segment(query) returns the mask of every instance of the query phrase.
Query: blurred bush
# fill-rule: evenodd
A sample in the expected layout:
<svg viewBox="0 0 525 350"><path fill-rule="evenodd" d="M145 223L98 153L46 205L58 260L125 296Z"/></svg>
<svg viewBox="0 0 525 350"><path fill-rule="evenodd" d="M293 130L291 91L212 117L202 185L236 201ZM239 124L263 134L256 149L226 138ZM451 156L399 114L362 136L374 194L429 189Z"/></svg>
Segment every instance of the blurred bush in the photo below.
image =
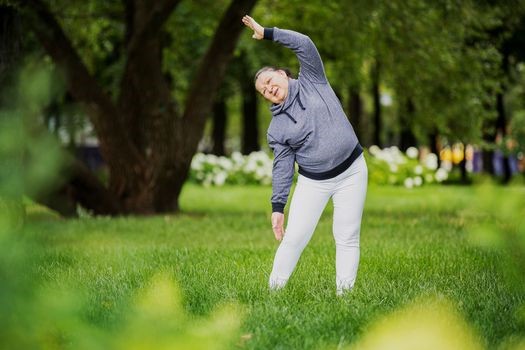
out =
<svg viewBox="0 0 525 350"><path fill-rule="evenodd" d="M414 147L410 147L405 154L395 146L383 149L372 145L365 153L369 170L369 179L370 183L381 185L402 185L408 188L418 187L430 183L440 183L448 178L448 171L444 168L438 168L438 158L436 154L430 153L420 158L419 150ZM242 155L238 152L234 152L231 157L217 156L210 154L197 153L192 160L189 180L207 186L221 186L225 184L251 184L270 185L272 180L272 160L263 150L246 156Z"/></svg>
<svg viewBox="0 0 525 350"><path fill-rule="evenodd" d="M20 74L20 84L11 91L6 99L9 103L0 113L0 328L0 347L7 349L147 349L221 349L232 346L234 340L239 339L238 332L242 318L240 310L232 305L222 307L207 318L192 318L184 313L179 289L173 280L165 273L156 274L149 285L138 292L126 311L118 327L112 330L98 328L86 320L85 313L88 304L87 291L69 281L48 282L42 279L36 268L43 263L44 254L31 230L39 230L36 225L24 225L24 195L37 196L56 184L59 179L60 167L65 158L56 140L45 132L40 121L42 109L54 91L50 71L31 63Z"/></svg>
<svg viewBox="0 0 525 350"><path fill-rule="evenodd" d="M39 196L56 183L59 179L57 175L60 165L63 161L63 154L60 150L60 146L54 137L47 133L42 124L41 112L43 108L58 90L51 85L51 74L49 70L34 64L30 64L20 73L19 84L9 89L1 89L5 94L2 98L3 104L0 113L0 205L4 223L8 220L12 225L19 226L23 218L23 210L22 195Z"/></svg>
<svg viewBox="0 0 525 350"><path fill-rule="evenodd" d="M373 145L365 152L369 173L369 179L370 183L381 185L402 185L408 188L418 187L425 184L436 183L440 183L448 178L448 171L444 168L438 168L438 155L431 153L421 156L418 149L414 147L409 147L405 154L395 146L381 149L377 146Z"/></svg>
<svg viewBox="0 0 525 350"><path fill-rule="evenodd" d="M189 180L207 186L213 185L217 186L221 186L225 184L252 184L271 185L273 160L263 151L258 152L253 152L249 155L245 156L238 152L234 152L231 157L220 156L220 157L210 154L197 153L194 157L191 164L190 175Z"/></svg>
<svg viewBox="0 0 525 350"><path fill-rule="evenodd" d="M456 349L467 350L484 349L479 335L475 333L451 302L443 298L422 298L409 305L379 319L369 327L359 341L352 345L349 349L370 350L418 350L422 349L431 350Z"/></svg>

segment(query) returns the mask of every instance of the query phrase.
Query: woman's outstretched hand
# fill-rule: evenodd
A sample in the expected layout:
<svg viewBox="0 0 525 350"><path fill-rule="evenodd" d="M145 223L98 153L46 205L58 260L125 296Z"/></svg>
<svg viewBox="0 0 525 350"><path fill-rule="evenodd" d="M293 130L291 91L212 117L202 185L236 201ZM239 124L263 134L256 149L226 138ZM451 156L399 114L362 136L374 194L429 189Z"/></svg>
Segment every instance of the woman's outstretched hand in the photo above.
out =
<svg viewBox="0 0 525 350"><path fill-rule="evenodd" d="M272 224L272 228L276 239L280 242L284 235L284 214L279 212L274 212L273 211L271 220Z"/></svg>
<svg viewBox="0 0 525 350"><path fill-rule="evenodd" d="M264 28L260 25L251 17L247 15L246 15L242 18L242 22L248 27L254 31L254 33L252 36L252 38L259 40L263 39L264 35Z"/></svg>

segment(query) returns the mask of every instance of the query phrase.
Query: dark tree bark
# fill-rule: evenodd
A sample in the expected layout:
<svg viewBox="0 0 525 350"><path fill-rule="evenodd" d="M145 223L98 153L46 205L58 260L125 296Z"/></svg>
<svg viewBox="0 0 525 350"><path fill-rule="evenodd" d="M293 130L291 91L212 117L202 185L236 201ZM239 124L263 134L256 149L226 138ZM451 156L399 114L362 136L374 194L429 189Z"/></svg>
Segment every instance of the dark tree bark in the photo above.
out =
<svg viewBox="0 0 525 350"><path fill-rule="evenodd" d="M348 104L349 118L352 125L357 136L361 143L364 141L361 134L361 124L363 109L363 105L359 90L357 87L351 86L349 89L349 95Z"/></svg>
<svg viewBox="0 0 525 350"><path fill-rule="evenodd" d="M496 137L496 129L494 126L494 122L492 118L483 121L483 128L482 139L485 145L483 146L481 151L482 167L482 172L489 175L493 176L495 175L495 171L493 163L494 151L490 146L494 145ZM493 105L489 103L485 103L484 108L488 111L493 111Z"/></svg>
<svg viewBox="0 0 525 350"><path fill-rule="evenodd" d="M484 172L490 175L495 175L495 171L493 163L494 151L489 149L483 149L482 152L482 162L483 172ZM484 140L487 141L487 139Z"/></svg>
<svg viewBox="0 0 525 350"><path fill-rule="evenodd" d="M503 134L502 135L506 134L507 130L507 120L506 111L504 103L504 92L502 91L497 93L496 98L497 119L496 120L496 130Z"/></svg>
<svg viewBox="0 0 525 350"><path fill-rule="evenodd" d="M439 154L441 146L439 144L439 137L438 133L434 129L428 136L428 140L429 148L431 152L437 155L438 163L438 168L440 167L441 163L440 156L439 158L440 152Z"/></svg>
<svg viewBox="0 0 525 350"><path fill-rule="evenodd" d="M239 74L239 81L241 89L242 103L242 125L243 129L242 138L241 152L246 155L260 150L258 117L257 102L257 94L253 82L253 76L249 72L251 72L246 53L243 51L238 61L240 67Z"/></svg>
<svg viewBox="0 0 525 350"><path fill-rule="evenodd" d="M415 106L411 98L407 98L405 105L405 108L400 108L400 112L401 114L399 119L400 121L401 132L400 137L400 148L405 152L409 147L417 145L417 141L411 127L413 119L415 115Z"/></svg>
<svg viewBox="0 0 525 350"><path fill-rule="evenodd" d="M225 146L226 133L227 119L226 102L223 96L219 96L215 102L213 108L213 129L212 134L213 144L212 153L216 155L221 156L225 155Z"/></svg>
<svg viewBox="0 0 525 350"><path fill-rule="evenodd" d="M508 130L507 125L507 115L504 103L504 90L497 93L496 100L497 114L498 116L496 120L496 128L499 132L502 137L507 135ZM502 164L503 176L502 181L505 185L509 182L512 176L510 164L510 160L507 151L503 151ZM502 141L501 147L504 148L507 146Z"/></svg>
<svg viewBox="0 0 525 350"><path fill-rule="evenodd" d="M260 150L258 117L257 106L257 97L256 90L252 87L245 90L243 88L243 108L242 112L243 116L243 124L242 147L242 154L246 155Z"/></svg>
<svg viewBox="0 0 525 350"><path fill-rule="evenodd" d="M13 6L0 5L0 109L10 103L10 90L14 85L17 61L21 54L21 45L22 35L20 16L17 10ZM25 208L21 194L14 195L2 196L0 198L2 209L11 214L7 216L9 219L4 227L11 229L19 229L24 222L25 218ZM2 164L2 159L0 159L0 170L3 172L10 169L6 169L7 164ZM5 153L2 149L0 153ZM5 195L5 193L0 193L0 195ZM21 152L19 155L22 158Z"/></svg>
<svg viewBox="0 0 525 350"><path fill-rule="evenodd" d="M458 164L460 171L460 182L463 184L469 184L471 183L470 179L468 175L466 164L467 164L466 155L466 145L464 145L463 152L463 158L459 164Z"/></svg>
<svg viewBox="0 0 525 350"><path fill-rule="evenodd" d="M52 191L52 195L49 193L44 193L35 199L40 203L60 213L64 216L71 217L77 216L77 203L86 208L94 214L111 215L116 215L123 212L122 204L118 200L118 198L103 185L82 162L74 158L70 158L66 169L68 181L62 184Z"/></svg>
<svg viewBox="0 0 525 350"><path fill-rule="evenodd" d="M488 119L484 120L482 138L485 145L483 147L481 153L482 161L482 172L489 175L493 176L495 175L495 171L493 163L494 151L492 147L495 143L497 132L495 125L496 124L492 117ZM491 103L485 102L483 106L487 111L494 112L494 105Z"/></svg>
<svg viewBox="0 0 525 350"><path fill-rule="evenodd" d="M116 104L89 72L56 19L42 0L19 1L24 10L40 42L57 65L64 71L68 90L76 100L84 105L97 133L102 154L109 170L109 187L91 186L90 191L102 200L95 209L102 214L126 213L144 214L179 211L178 199L199 141L202 137L206 116L211 113L213 101L243 27L240 19L253 8L257 0L234 0L223 15L211 44L199 65L188 95L182 116L178 114L169 86L162 71L162 44L160 39L164 24L179 2L178 0L125 0L126 44L125 54L126 61ZM72 177L69 185L79 187ZM72 191L76 196L75 200L82 200L78 192Z"/></svg>
<svg viewBox="0 0 525 350"><path fill-rule="evenodd" d="M506 85L503 81L501 84L501 91L496 92L495 99L496 110L497 116L493 126L485 129L486 130L483 136L484 141L490 144L496 144L498 137L504 138L507 134L507 122L508 124L507 112L505 108L504 99L506 89ZM495 176L495 171L493 163L494 151L489 149L483 151L483 171ZM509 183L511 176L511 171L508 156L504 152L503 163L503 183ZM505 74L509 75L509 54L503 49L502 56L502 70ZM506 146L502 144L502 148Z"/></svg>
<svg viewBox="0 0 525 350"><path fill-rule="evenodd" d="M510 181L512 177L512 171L510 162L512 162L507 154L505 154L502 159L503 164L503 177L502 181L504 184L508 184Z"/></svg>
<svg viewBox="0 0 525 350"><path fill-rule="evenodd" d="M372 89L374 112L374 126L373 143L382 148L383 145L381 140L382 124L381 112L380 95L380 90L379 86L380 82L380 63L378 59L373 66L372 71Z"/></svg>
<svg viewBox="0 0 525 350"><path fill-rule="evenodd" d="M5 93L5 88L11 86L10 82L13 77L14 67L20 54L22 34L20 16L16 9L11 6L0 5L0 94Z"/></svg>

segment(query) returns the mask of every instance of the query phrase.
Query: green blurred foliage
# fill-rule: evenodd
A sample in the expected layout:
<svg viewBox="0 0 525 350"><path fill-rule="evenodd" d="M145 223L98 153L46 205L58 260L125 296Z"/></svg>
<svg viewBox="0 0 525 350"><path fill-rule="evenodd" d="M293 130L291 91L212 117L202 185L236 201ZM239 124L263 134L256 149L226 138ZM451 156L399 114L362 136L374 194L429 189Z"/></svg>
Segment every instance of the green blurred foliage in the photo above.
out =
<svg viewBox="0 0 525 350"><path fill-rule="evenodd" d="M489 249L493 249L504 252L505 256L513 261L516 269L512 275L513 277L518 278L517 284L522 286L525 293L525 192L522 186L511 188L502 195L501 189L489 183L479 185L477 189L479 199L473 206L466 210L466 215L478 215L479 219L478 224L471 228L470 237L472 243Z"/></svg>
<svg viewBox="0 0 525 350"><path fill-rule="evenodd" d="M197 68L199 60L203 57L212 39L219 20L229 4L229 1L207 1L200 0L196 1L183 1L179 4L167 23L165 27L166 28L167 44L163 54L163 59L164 69L170 76L173 81L174 90L173 91L174 96L179 106L183 107L186 96Z"/></svg>
<svg viewBox="0 0 525 350"><path fill-rule="evenodd" d="M90 349L217 349L230 348L239 337L242 310L232 304L220 306L207 317L189 317L184 310L178 285L165 273L160 273L152 277L150 283L138 291L126 309L116 329L100 328L92 324L85 316L85 310L88 303L87 291L66 281L43 285L33 269L39 261L39 251L37 246L13 237L0 247L2 265L0 272L4 283L0 289L2 318L0 322L0 341L5 348ZM10 266L10 274L4 265Z"/></svg>
<svg viewBox="0 0 525 350"><path fill-rule="evenodd" d="M341 88L357 85L366 96L370 80L370 70L376 61L381 64L382 91L392 90L394 97L394 107L402 113L406 100L410 98L415 104L416 113L409 121L411 127L422 142L426 142L427 133L434 129L453 140L477 141L481 137L482 121L495 115L486 106L498 82L499 54L495 46L469 45L471 39L498 23L498 14L469 1L461 2L416 0L406 1L335 1L328 4L322 1L309 1L304 7L300 0L285 2L272 2L268 7L272 15L271 24L301 31L309 34L316 43L324 60L326 70L332 85Z"/></svg>
<svg viewBox="0 0 525 350"><path fill-rule="evenodd" d="M512 118L509 127L509 132L512 137L517 143L510 151L514 153L518 151L525 152L525 64L523 63L518 66L515 72L513 72L512 83L507 99L507 108L512 112Z"/></svg>
<svg viewBox="0 0 525 350"><path fill-rule="evenodd" d="M36 197L53 187L60 181L58 170L64 159L59 145L55 138L48 134L41 123L40 114L44 105L59 91L60 87L51 83L52 78L51 71L43 66L34 62L29 64L19 73L19 83L7 91L4 89L6 95L2 97L4 104L0 112L0 203L2 220L7 227L19 227L23 219L23 212L22 195Z"/></svg>
<svg viewBox="0 0 525 350"><path fill-rule="evenodd" d="M348 349L377 350L385 349L396 350L417 350L421 349L434 350L448 349L479 350L484 349L482 339L471 327L462 315L457 312L457 306L443 297L425 297L414 301L410 304L376 320L366 329L364 335Z"/></svg>
<svg viewBox="0 0 525 350"><path fill-rule="evenodd" d="M153 278L150 286L138 294L131 309L126 318L126 324L121 332L116 334L115 338L111 340L111 348L120 349L171 349L175 348L188 349L221 349L231 346L231 342L239 336L238 332L242 318L240 309L233 305L226 305L214 311L209 317L193 319L187 316L182 306L182 299L178 288L167 275L159 274Z"/></svg>
<svg viewBox="0 0 525 350"><path fill-rule="evenodd" d="M188 349L219 349L230 347L238 337L242 311L234 305L226 305L219 308L208 317L196 318L189 317L183 309L180 291L176 283L165 273L157 273L130 303L117 329L100 329L89 321L85 314L88 301L87 290L67 280L44 281L37 267L42 265L44 253L32 230L40 230L36 225L23 226L25 195L36 196L54 186L59 181L60 167L65 159L56 139L43 130L40 116L43 107L60 89L52 83L53 74L39 64L29 63L20 74L19 83L6 100L11 102L0 113L0 316L0 343L2 348L17 349L41 348L48 349L159 349L183 348Z"/></svg>
<svg viewBox="0 0 525 350"><path fill-rule="evenodd" d="M373 127L367 117L371 111L370 74L377 61L381 67L381 92L393 95L393 106L383 106L385 134L391 138L400 133L400 125L407 123L421 143L426 145L429 133L437 132L452 142L458 141L479 143L485 128L490 127L496 117L494 96L506 78L501 66L501 44L515 29L517 20L525 13L525 4L519 0L502 2L482 1L419 0L401 1L351 1L291 0L259 2L251 15L263 25L292 29L308 34L318 46L330 81L345 101L349 98L348 89L352 87L360 92L365 102L365 132ZM116 98L125 61L125 13L122 1L76 1L53 0L49 4L84 61L106 91ZM162 35L163 49L163 68L172 86L173 96L181 113L199 59L207 49L220 17L230 3L226 1L199 1L181 1L166 24ZM235 77L242 70L248 70L251 77L260 66L273 65L288 67L297 73L298 63L293 53L270 42L252 40L250 32L245 30L238 45L229 71L220 93L231 99L229 135L236 137L240 129L239 85ZM508 104L520 106L510 110L513 131L519 129L523 107L517 93L510 93ZM265 107L260 120L261 130L266 129L270 116ZM407 99L414 103L415 113L407 117L406 106ZM522 81L514 79L510 84L512 88L524 86ZM248 66L241 65L238 60L242 55ZM513 137L521 137L521 133L516 131ZM265 143L261 132L261 144Z"/></svg>
<svg viewBox="0 0 525 350"><path fill-rule="evenodd" d="M74 46L78 51L81 58L91 72L98 80L101 86L112 96L116 99L119 89L119 79L123 71L125 62L124 49L125 26L124 19L124 7L122 1L98 1L94 0L82 1L55 0L49 2L50 7L63 27L65 32L72 42Z"/></svg>
<svg viewBox="0 0 525 350"><path fill-rule="evenodd" d="M504 271L504 276L508 284L513 286L516 290L525 295L525 192L523 186L511 187L504 192L491 182L485 182L476 188L478 200L464 211L464 216L477 217L477 222L469 227L469 239L472 244L499 253L503 262L501 266L508 266ZM506 349L522 349L525 342L525 338L517 339L511 338L501 346ZM525 303L518 310L510 310L509 316L519 320L521 326L525 325Z"/></svg>

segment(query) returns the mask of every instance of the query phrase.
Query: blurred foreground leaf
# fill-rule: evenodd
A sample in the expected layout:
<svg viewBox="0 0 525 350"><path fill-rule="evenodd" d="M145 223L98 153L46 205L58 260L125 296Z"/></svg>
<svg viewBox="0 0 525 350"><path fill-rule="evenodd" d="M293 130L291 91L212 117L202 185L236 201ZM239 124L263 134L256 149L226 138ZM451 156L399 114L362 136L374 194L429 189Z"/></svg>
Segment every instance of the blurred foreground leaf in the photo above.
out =
<svg viewBox="0 0 525 350"><path fill-rule="evenodd" d="M223 306L217 310L208 318L193 319L187 316L182 308L180 291L174 282L165 274L158 274L153 279L151 285L141 292L137 297L133 307L128 316L125 328L113 339L111 348L120 349L171 349L175 348L186 349L223 349L231 346L233 340L237 338L241 320L238 308L232 305Z"/></svg>
<svg viewBox="0 0 525 350"><path fill-rule="evenodd" d="M468 350L483 349L480 338L472 329L449 301L435 298L426 300L421 299L406 307L390 314L377 321L366 331L364 335L351 349L370 350L381 350L385 349L394 350L417 350L421 349L432 350L455 349Z"/></svg>

